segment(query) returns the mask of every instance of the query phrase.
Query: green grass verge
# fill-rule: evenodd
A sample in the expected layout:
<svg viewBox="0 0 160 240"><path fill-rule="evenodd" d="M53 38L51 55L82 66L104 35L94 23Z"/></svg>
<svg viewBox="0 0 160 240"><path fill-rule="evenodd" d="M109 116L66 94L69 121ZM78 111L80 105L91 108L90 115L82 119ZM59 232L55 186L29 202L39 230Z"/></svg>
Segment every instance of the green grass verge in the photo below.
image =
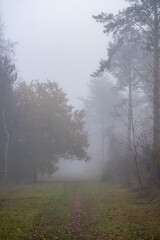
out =
<svg viewBox="0 0 160 240"><path fill-rule="evenodd" d="M128 192L128 191L115 186L111 186L103 183L98 184L89 184L85 186L85 198L84 195L84 187L81 191L83 211L83 232L87 239L100 239L117 240L121 239L126 240L160 240L160 201L150 201L146 199L142 199L138 198L136 194Z"/></svg>
<svg viewBox="0 0 160 240"><path fill-rule="evenodd" d="M37 240L42 234L43 239L50 239L50 234L56 229L57 233L62 225L69 220L65 217L69 215L69 205L68 203L70 192L65 193L65 188L64 184L60 184L41 184L25 186L9 186L0 188L0 240L20 240L32 238L34 233L36 229L39 231L39 235L37 235ZM44 228L43 223L46 214L47 216L47 223ZM62 223L54 221L57 217L57 221L58 221L58 213ZM55 229L52 227L55 226Z"/></svg>

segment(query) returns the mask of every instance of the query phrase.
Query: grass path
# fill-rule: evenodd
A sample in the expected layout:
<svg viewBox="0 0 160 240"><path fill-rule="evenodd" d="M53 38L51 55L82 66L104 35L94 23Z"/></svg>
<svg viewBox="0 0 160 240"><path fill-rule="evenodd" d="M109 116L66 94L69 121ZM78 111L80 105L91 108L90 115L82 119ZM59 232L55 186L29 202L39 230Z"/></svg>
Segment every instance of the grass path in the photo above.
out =
<svg viewBox="0 0 160 240"><path fill-rule="evenodd" d="M129 192L116 186L100 183L48 183L43 184L24 186L0 186L0 240L53 240L57 239L62 240L145 240L160 240L160 199L148 199L140 198L134 193Z"/></svg>

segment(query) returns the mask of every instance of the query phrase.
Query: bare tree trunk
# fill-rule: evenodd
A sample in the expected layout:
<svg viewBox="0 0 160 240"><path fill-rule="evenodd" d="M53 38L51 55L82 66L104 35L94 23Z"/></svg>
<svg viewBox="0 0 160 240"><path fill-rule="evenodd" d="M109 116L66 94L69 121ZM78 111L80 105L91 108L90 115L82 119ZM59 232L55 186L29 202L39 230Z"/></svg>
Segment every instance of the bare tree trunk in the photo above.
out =
<svg viewBox="0 0 160 240"><path fill-rule="evenodd" d="M129 81L128 86L129 94L129 98L128 115L128 149L131 154L132 150L132 146L131 148L132 142L132 136L133 138L134 157L134 165L135 163L137 177L141 192L142 190L142 184L140 174L137 158L137 149L135 136L135 132L133 118L133 108L132 91L132 84L131 75L131 71L130 69L131 65L129 65L128 79Z"/></svg>
<svg viewBox="0 0 160 240"><path fill-rule="evenodd" d="M105 161L105 137L104 130L105 132L104 125L104 114L101 114L101 155L102 167L104 167Z"/></svg>
<svg viewBox="0 0 160 240"><path fill-rule="evenodd" d="M133 115L132 102L132 92L131 77L129 72L129 77L128 92L128 102L129 100L128 105L128 149L131 150L131 146L132 130Z"/></svg>
<svg viewBox="0 0 160 240"><path fill-rule="evenodd" d="M4 128L6 136L5 152L4 167L4 183L8 183L8 150L10 138L9 132L7 126L5 112L3 108L2 113L2 115L4 124Z"/></svg>
<svg viewBox="0 0 160 240"><path fill-rule="evenodd" d="M159 74L158 70L159 66L159 45L158 47L159 39L159 29L158 18L157 1L155 0L154 3L154 88L153 95L154 93L153 100L153 125L154 123L153 130L153 151L155 152L156 149L159 143ZM157 155L156 153L155 155Z"/></svg>
<svg viewBox="0 0 160 240"><path fill-rule="evenodd" d="M142 192L142 183L141 179L140 174L138 163L137 156L138 158L137 149L136 141L135 134L134 124L132 120L132 126L133 138L134 152L134 160L136 169L137 177L140 189Z"/></svg>
<svg viewBox="0 0 160 240"><path fill-rule="evenodd" d="M132 149L132 128L133 116L133 112L132 95L132 88L131 71L131 61L129 58L128 61L129 59L128 64L127 70L128 86L128 141L127 145L128 155L129 155L127 161L127 168L128 182L127 184L129 188L131 185L131 163L132 155L131 157Z"/></svg>

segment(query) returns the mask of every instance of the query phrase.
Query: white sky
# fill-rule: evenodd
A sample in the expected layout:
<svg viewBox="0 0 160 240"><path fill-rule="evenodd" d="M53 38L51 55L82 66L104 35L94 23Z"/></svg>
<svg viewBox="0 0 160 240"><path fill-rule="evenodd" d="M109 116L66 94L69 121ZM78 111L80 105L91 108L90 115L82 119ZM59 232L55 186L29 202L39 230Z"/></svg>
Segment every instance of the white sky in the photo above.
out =
<svg viewBox="0 0 160 240"><path fill-rule="evenodd" d="M97 23L92 17L92 15L96 15L102 12L116 12L126 6L125 0L38 0L0 0L1 6L1 10L5 27L6 37L18 43L16 50L17 67L19 72L19 76L24 80L29 81L33 79L39 79L44 82L47 79L57 81L60 85L67 93L73 105L79 105L79 100L77 100L77 96L87 96L87 83L90 79L90 75L97 69L99 60L106 57L107 53L107 38L103 33L103 29L102 25Z"/></svg>

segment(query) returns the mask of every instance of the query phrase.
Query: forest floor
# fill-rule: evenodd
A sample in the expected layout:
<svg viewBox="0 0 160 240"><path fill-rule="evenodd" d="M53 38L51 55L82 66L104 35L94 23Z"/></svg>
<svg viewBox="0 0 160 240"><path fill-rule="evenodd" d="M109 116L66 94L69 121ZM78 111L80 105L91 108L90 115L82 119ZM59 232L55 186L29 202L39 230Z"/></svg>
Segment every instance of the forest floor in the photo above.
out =
<svg viewBox="0 0 160 240"><path fill-rule="evenodd" d="M141 240L160 240L160 199L156 198L143 198L132 192L130 192L117 186L111 185L104 183L44 183L46 184L10 186L0 186L0 240L52 240L56 239L61 240Z"/></svg>

